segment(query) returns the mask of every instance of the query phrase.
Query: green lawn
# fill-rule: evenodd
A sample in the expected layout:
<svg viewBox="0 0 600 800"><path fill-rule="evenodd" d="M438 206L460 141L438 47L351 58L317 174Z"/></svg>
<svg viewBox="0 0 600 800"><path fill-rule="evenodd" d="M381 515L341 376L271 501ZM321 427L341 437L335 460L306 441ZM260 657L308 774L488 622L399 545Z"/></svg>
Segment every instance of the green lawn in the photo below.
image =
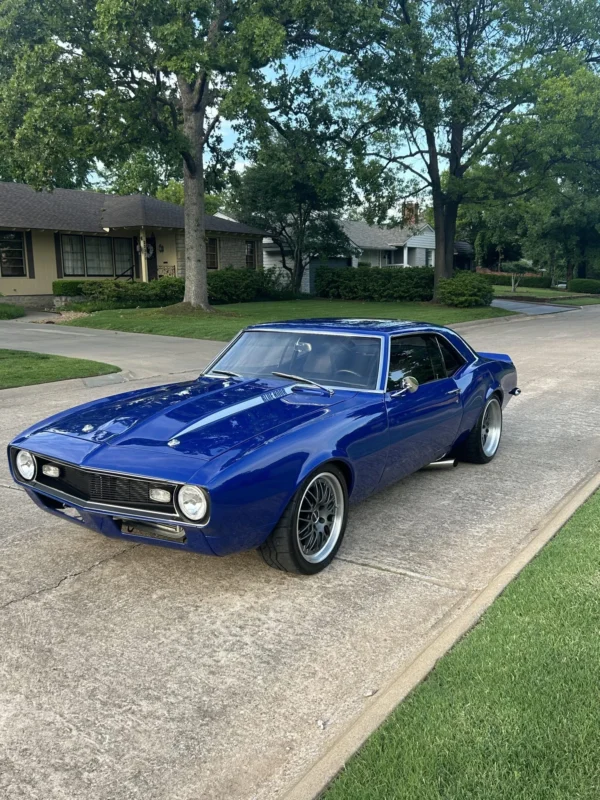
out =
<svg viewBox="0 0 600 800"><path fill-rule="evenodd" d="M121 371L118 367L112 365L94 361L43 354L26 351L0 349L0 389L10 388L58 381L75 378L81 378L108 374Z"/></svg>
<svg viewBox="0 0 600 800"><path fill-rule="evenodd" d="M568 305L585 305L600 304L600 297L587 295L579 295L576 297L572 297L560 300L561 304Z"/></svg>
<svg viewBox="0 0 600 800"><path fill-rule="evenodd" d="M512 294L510 286L505 286L493 285L494 295L510 298L518 298L523 295L525 299L529 299L533 300L537 297L542 298L549 298L560 304L575 305L581 305L596 304L600 303L600 297L592 296L582 293L570 292L566 290L525 287L518 287L517 292Z"/></svg>
<svg viewBox="0 0 600 800"><path fill-rule="evenodd" d="M324 795L325 800L523 800L598 800L600 789L600 492L580 509L556 537L495 602L473 631L440 661L426 681L418 687L371 738Z"/></svg>
<svg viewBox="0 0 600 800"><path fill-rule="evenodd" d="M8 320L17 318L21 317L25 315L25 310L23 307L11 304L0 303L0 320Z"/></svg>
<svg viewBox="0 0 600 800"><path fill-rule="evenodd" d="M446 324L504 316L510 313L500 309L488 308L457 309L429 303L383 303L316 299L310 300L244 303L217 307L215 313L194 312L182 305L163 308L141 309L126 309L95 312L88 317L75 319L64 324L86 327L227 341L242 328L251 324L288 319L322 317L347 317L390 318L429 321L433 323Z"/></svg>

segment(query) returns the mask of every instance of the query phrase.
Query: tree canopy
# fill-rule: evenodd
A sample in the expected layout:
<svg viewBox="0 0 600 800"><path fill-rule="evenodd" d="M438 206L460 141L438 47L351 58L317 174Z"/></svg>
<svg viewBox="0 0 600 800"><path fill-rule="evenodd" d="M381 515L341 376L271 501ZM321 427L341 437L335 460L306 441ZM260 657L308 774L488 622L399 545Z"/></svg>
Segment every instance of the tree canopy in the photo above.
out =
<svg viewBox="0 0 600 800"><path fill-rule="evenodd" d="M200 3L184 0L57 0L48 4L19 0L3 4L0 20L0 129L0 168L5 176L42 188L82 185L99 163L109 169L125 163L135 152L146 149L166 164L183 162L186 246L186 301L207 308L204 204L206 152L218 144L218 126L223 117L239 117L248 108L259 103L265 80L263 67L302 46L314 5L293 0L210 0Z"/></svg>
<svg viewBox="0 0 600 800"><path fill-rule="evenodd" d="M505 0L381 0L365 3L360 0L338 0L330 17L324 23L318 40L342 56L329 60L335 76L331 81L345 125L348 140L381 170L396 170L401 194L431 193L436 234L435 279L451 275L458 207L477 196L478 184L471 185L471 172L492 156L497 138L514 112L526 113L536 102L540 86L551 77L571 73L583 64L594 64L599 60L600 8L595 0L549 0L542 6ZM504 172L512 165L503 162Z"/></svg>

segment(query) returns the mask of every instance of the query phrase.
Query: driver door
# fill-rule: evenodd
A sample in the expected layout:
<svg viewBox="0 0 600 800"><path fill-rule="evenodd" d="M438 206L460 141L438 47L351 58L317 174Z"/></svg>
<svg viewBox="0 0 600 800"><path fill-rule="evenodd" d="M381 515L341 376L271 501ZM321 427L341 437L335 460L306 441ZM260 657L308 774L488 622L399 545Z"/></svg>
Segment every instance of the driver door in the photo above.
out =
<svg viewBox="0 0 600 800"><path fill-rule="evenodd" d="M437 339L434 335L412 335L393 337L390 343L390 357L385 400L387 413L389 442L382 483L391 483L442 457L449 451L455 440L462 416L462 404L460 391L455 381L448 376ZM418 388L412 393L406 391L400 394L403 377L412 376L418 381Z"/></svg>

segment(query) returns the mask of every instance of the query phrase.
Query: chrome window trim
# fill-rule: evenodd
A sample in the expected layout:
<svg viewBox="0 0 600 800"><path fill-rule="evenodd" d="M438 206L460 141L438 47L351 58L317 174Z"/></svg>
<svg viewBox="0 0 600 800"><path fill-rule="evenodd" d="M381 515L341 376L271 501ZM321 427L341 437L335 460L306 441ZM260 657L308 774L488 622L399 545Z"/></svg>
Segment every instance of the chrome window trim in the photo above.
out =
<svg viewBox="0 0 600 800"><path fill-rule="evenodd" d="M244 333L276 332L281 333L308 333L316 335L328 335L376 339L380 340L379 368L376 382L377 386L381 386L384 362L384 351L386 335L377 333L359 333L335 331L324 331L301 328L246 328L241 330L217 356L206 366L199 376L208 376L212 368L231 348ZM364 393L379 394L385 394L385 390L379 389L365 389L360 387L320 384L325 388L333 390L345 390ZM255 379L248 376L248 380ZM213 376L223 378L224 376Z"/></svg>

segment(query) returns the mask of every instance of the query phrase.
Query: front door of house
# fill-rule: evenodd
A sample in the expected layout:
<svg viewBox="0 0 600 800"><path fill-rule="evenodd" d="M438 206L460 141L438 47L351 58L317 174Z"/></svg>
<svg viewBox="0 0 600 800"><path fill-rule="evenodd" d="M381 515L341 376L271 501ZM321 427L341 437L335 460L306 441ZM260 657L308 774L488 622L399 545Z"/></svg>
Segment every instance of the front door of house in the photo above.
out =
<svg viewBox="0 0 600 800"><path fill-rule="evenodd" d="M146 243L147 253L148 280L156 280L158 276L157 264L156 241L155 236L147 237Z"/></svg>

